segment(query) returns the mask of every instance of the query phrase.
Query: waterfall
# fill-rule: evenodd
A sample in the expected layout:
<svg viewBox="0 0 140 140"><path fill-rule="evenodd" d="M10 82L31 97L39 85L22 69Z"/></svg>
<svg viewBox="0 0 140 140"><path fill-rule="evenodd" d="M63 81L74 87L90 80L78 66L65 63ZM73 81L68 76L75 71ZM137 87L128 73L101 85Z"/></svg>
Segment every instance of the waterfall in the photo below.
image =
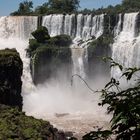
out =
<svg viewBox="0 0 140 140"><path fill-rule="evenodd" d="M42 25L47 27L50 34L52 36L63 34L70 35L73 39L73 44L71 48L72 53L73 67L73 74L78 74L83 78L85 78L86 77L86 73L85 66L87 62L87 50L88 44L93 37L97 38L102 35L103 31L104 14L95 16L91 15L86 15L80 14L76 15L72 14L72 15L67 14L65 15L52 15L44 16L43 19Z"/></svg>
<svg viewBox="0 0 140 140"><path fill-rule="evenodd" d="M30 69L29 65L30 61L28 57L26 57L26 49L28 45L28 39L32 37L30 33L37 28L38 18L36 17L0 17L0 49L9 48L16 48L20 55L24 65L22 78L23 84L22 92L23 94L23 111L25 111L27 115L31 115L38 118L46 119L57 126L57 127L62 129L67 127L70 130L63 129L72 132L76 132L77 134L82 131L87 132L93 129L88 126L98 125L103 128L104 122L108 122L108 118L105 114L104 108L98 108L99 94L91 94L90 90L84 85L79 86L78 90L75 90L70 84L70 78L65 80L63 70L61 72L60 79L58 78L52 79L46 83L38 85L34 91L30 73ZM73 40L73 43L71 47L72 54L73 68L73 74L77 74L86 80L86 66L88 62L88 54L87 47L94 37L95 39L102 35L104 29L103 25L104 21L104 15L96 15L98 16L78 14L78 15L73 14L59 15L53 14L55 15L49 15L42 17L42 25L47 27L49 32L51 36L54 36L62 34L66 34L71 36ZM102 83L96 81L93 86L93 88L97 88L101 87ZM65 115L62 118L56 117L55 114ZM99 124L99 120L101 123ZM76 126L74 125L79 124ZM93 108L90 107L93 106Z"/></svg>
<svg viewBox="0 0 140 140"><path fill-rule="evenodd" d="M0 38L18 38L24 40L28 40L31 36L31 32L35 30L37 26L37 17L23 17L25 16L17 17L8 17L4 16L6 17L0 17Z"/></svg>
<svg viewBox="0 0 140 140"><path fill-rule="evenodd" d="M78 16L77 14L77 24L76 37L79 38L77 37L81 38L82 31L83 23L84 25L83 21L84 17L83 14L79 14Z"/></svg>
<svg viewBox="0 0 140 140"><path fill-rule="evenodd" d="M120 34L121 30L122 18L122 14L119 14L119 19L117 25L114 30L114 36L116 37Z"/></svg>
<svg viewBox="0 0 140 140"><path fill-rule="evenodd" d="M64 16L60 14L61 15L50 15L43 17L43 21L42 25L47 27L48 30L50 35L53 36L54 36L58 35L63 34L63 18Z"/></svg>
<svg viewBox="0 0 140 140"><path fill-rule="evenodd" d="M87 15L83 16L82 14L79 14L77 18L77 33L75 39L73 40L73 44L71 48L72 52L73 68L73 74L77 74L81 76L84 79L86 79L86 67L88 63L88 53L87 49L89 45L93 38L92 39L93 35L96 39L103 34L103 29L104 15L100 15L92 17L92 15Z"/></svg>
<svg viewBox="0 0 140 140"><path fill-rule="evenodd" d="M65 15L60 15L62 14L57 15L53 14L55 15L48 15L43 17L43 20L42 25L48 28L48 30L51 36L55 36L57 35L64 34L72 36L74 38L79 38L83 40L87 40L92 38L94 35L97 39L103 32L103 25L104 17L103 13L102 15L92 16L94 15L86 15L80 14L76 15L72 14L72 15L67 14Z"/></svg>
<svg viewBox="0 0 140 140"><path fill-rule="evenodd" d="M130 67L136 67L134 66L140 67L140 58L139 51L140 53L139 45L138 45L140 42L140 36L136 37L135 34L136 25L136 21L138 14L139 13L129 13L124 15L123 24L123 28L119 35L117 37L113 45L112 50L112 57L114 60L122 65L127 68ZM119 79L121 75L121 71L117 68L113 68L111 72L112 77ZM118 26L119 26L121 21L119 21Z"/></svg>
<svg viewBox="0 0 140 140"><path fill-rule="evenodd" d="M97 38L102 35L104 29L103 25L104 21L104 15L96 15L94 16L90 14L89 15L77 14L79 15L71 14L65 14L67 15L59 14L43 16L42 25L47 27L49 32L53 36L62 34L66 34L71 36L73 40L73 44L71 47L72 52L73 68L73 74L78 74L85 78L86 74L85 66L87 62L87 50L88 44L93 37ZM139 47L140 41L140 37L139 33L136 37L136 24L138 13L131 13L127 14L119 14L118 22L114 30L115 38L114 43L112 47L112 58L117 62L121 64L125 67L133 67L135 66L140 67L140 51ZM1 48L8 47L12 48L15 47L19 52L24 62L24 72L23 76L28 82L27 78L31 83L31 79L29 67L29 60L26 56L25 50L28 44L27 40L31 37L31 32L37 28L37 21L38 17L23 16L21 17L8 17L0 17L0 34ZM121 72L118 70L112 69L111 74L114 77L120 77Z"/></svg>
<svg viewBox="0 0 140 140"><path fill-rule="evenodd" d="M51 36L57 36L55 35L65 34L70 35L73 39L73 44L71 48L72 52L73 68L73 74L78 74L84 78L86 77L86 72L85 68L87 63L87 50L88 44L91 40L93 37L98 38L103 32L103 27L104 15L96 15L98 16L89 15L77 14L79 15L71 14L72 15L66 14L67 15L59 14L60 15L55 14L54 15L50 15L44 16L42 21L42 25L47 27L49 32ZM24 64L23 75L23 80L31 84L25 84L32 86L32 81L30 73L29 62L29 58L26 57L26 52L25 50L28 45L28 39L32 37L31 32L35 30L37 27L37 23L38 17L24 16L18 17L20 16L13 16L15 17L7 16L4 17L0 17L0 32L1 48L16 48L18 52L19 52ZM23 86L25 85L24 83Z"/></svg>
<svg viewBox="0 0 140 140"><path fill-rule="evenodd" d="M93 17L93 21L92 26L91 36L95 36L97 38L103 34L104 26L103 25L104 19L104 15L103 14L101 15L97 15Z"/></svg>
<svg viewBox="0 0 140 140"><path fill-rule="evenodd" d="M75 19L75 15L74 14L70 15L67 14L65 17L64 22L64 30L63 28L64 34L66 34L73 37L75 36L75 30L76 26Z"/></svg>
<svg viewBox="0 0 140 140"><path fill-rule="evenodd" d="M0 17L0 49L9 48L16 48L19 53L21 58L23 62L23 74L22 78L23 84L23 91L21 91L26 93L29 92L30 88L34 87L33 86L32 80L30 72L30 60L26 55L26 49L28 45L28 39L31 38L31 32L32 32L37 29L37 17L29 17L24 16L20 17L12 17L8 16L10 17Z"/></svg>
<svg viewBox="0 0 140 140"><path fill-rule="evenodd" d="M86 59L86 49L84 48L73 48L71 49L72 53L73 67L73 75L76 74L77 74L83 78L84 78L85 80L86 76L85 66L87 62Z"/></svg>

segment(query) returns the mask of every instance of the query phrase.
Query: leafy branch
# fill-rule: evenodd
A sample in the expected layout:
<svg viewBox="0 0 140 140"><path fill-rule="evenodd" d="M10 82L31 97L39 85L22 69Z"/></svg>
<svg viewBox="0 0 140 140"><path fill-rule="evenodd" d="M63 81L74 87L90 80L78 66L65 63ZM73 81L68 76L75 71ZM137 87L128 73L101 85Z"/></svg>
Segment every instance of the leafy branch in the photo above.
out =
<svg viewBox="0 0 140 140"><path fill-rule="evenodd" d="M114 134L116 138L116 140L139 140L140 138L140 80L138 79L136 79L136 81L135 85L132 86L127 88L128 89L122 89L121 90L119 81L113 78L111 78L110 82L105 85L104 89L101 90L102 94L102 99L101 103L98 104L102 106L103 106L107 104L108 105L107 110L108 114L113 113L113 116L111 120L111 130L105 130L112 132L107 136ZM132 80L130 79L134 76L133 75L139 74L140 68L135 68L137 67L131 68L124 68L123 66L116 62L114 62L112 58L103 58L105 62L109 60L110 62L110 67L119 67L119 68L122 72L122 77L126 78L127 81ZM87 140L86 137L89 140L105 139L104 140L108 139L108 137L101 138L105 135L100 135L100 133L102 134L105 132L103 131L99 132L97 131L93 131L83 137L83 140ZM116 88L115 89L115 90L112 89Z"/></svg>

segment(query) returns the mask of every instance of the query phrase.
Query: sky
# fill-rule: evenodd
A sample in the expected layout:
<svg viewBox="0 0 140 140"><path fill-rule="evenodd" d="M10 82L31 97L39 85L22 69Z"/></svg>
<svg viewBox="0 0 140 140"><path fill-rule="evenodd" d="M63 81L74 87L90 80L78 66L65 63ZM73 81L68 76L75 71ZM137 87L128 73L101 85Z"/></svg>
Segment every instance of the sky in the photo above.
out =
<svg viewBox="0 0 140 140"><path fill-rule="evenodd" d="M96 8L94 9L98 8L103 7L101 6L105 7L109 5L115 5L121 3L122 0L80 0L80 3L81 9L87 8L91 9ZM25 0L0 0L0 16L6 16L10 14L12 12L16 11L18 8L19 3ZM32 0L34 4L34 8L35 7L44 3L45 2L47 2L47 0Z"/></svg>

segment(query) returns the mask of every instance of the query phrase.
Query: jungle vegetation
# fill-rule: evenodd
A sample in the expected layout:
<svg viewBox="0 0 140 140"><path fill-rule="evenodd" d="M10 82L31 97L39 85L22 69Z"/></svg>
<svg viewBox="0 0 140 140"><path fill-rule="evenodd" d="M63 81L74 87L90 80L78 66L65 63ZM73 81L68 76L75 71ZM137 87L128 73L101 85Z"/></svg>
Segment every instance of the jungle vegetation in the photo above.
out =
<svg viewBox="0 0 140 140"><path fill-rule="evenodd" d="M125 13L134 12L138 12L140 8L140 1L138 0L122 0L122 3L114 6L110 5L107 7L103 7L96 9L95 8L91 9L86 8L81 10L79 9L80 7L80 0L50 0L47 2L46 2L39 6L33 8L33 1L30 0L30 1L25 0L19 4L18 10L11 13L10 15L14 16L29 15L40 15L57 14L67 14L76 13L91 14L95 15L96 14L100 14L104 13L111 14ZM94 8L94 5L93 6Z"/></svg>

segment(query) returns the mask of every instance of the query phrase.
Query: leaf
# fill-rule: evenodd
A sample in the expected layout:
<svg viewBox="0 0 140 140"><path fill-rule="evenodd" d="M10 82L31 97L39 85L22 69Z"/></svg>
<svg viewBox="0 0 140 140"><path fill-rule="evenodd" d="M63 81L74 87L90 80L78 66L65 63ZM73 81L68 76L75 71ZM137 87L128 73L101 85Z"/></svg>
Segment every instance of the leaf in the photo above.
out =
<svg viewBox="0 0 140 140"><path fill-rule="evenodd" d="M113 117L111 121L112 121L112 126L114 126L118 121L119 123L122 113L121 111L118 115Z"/></svg>

